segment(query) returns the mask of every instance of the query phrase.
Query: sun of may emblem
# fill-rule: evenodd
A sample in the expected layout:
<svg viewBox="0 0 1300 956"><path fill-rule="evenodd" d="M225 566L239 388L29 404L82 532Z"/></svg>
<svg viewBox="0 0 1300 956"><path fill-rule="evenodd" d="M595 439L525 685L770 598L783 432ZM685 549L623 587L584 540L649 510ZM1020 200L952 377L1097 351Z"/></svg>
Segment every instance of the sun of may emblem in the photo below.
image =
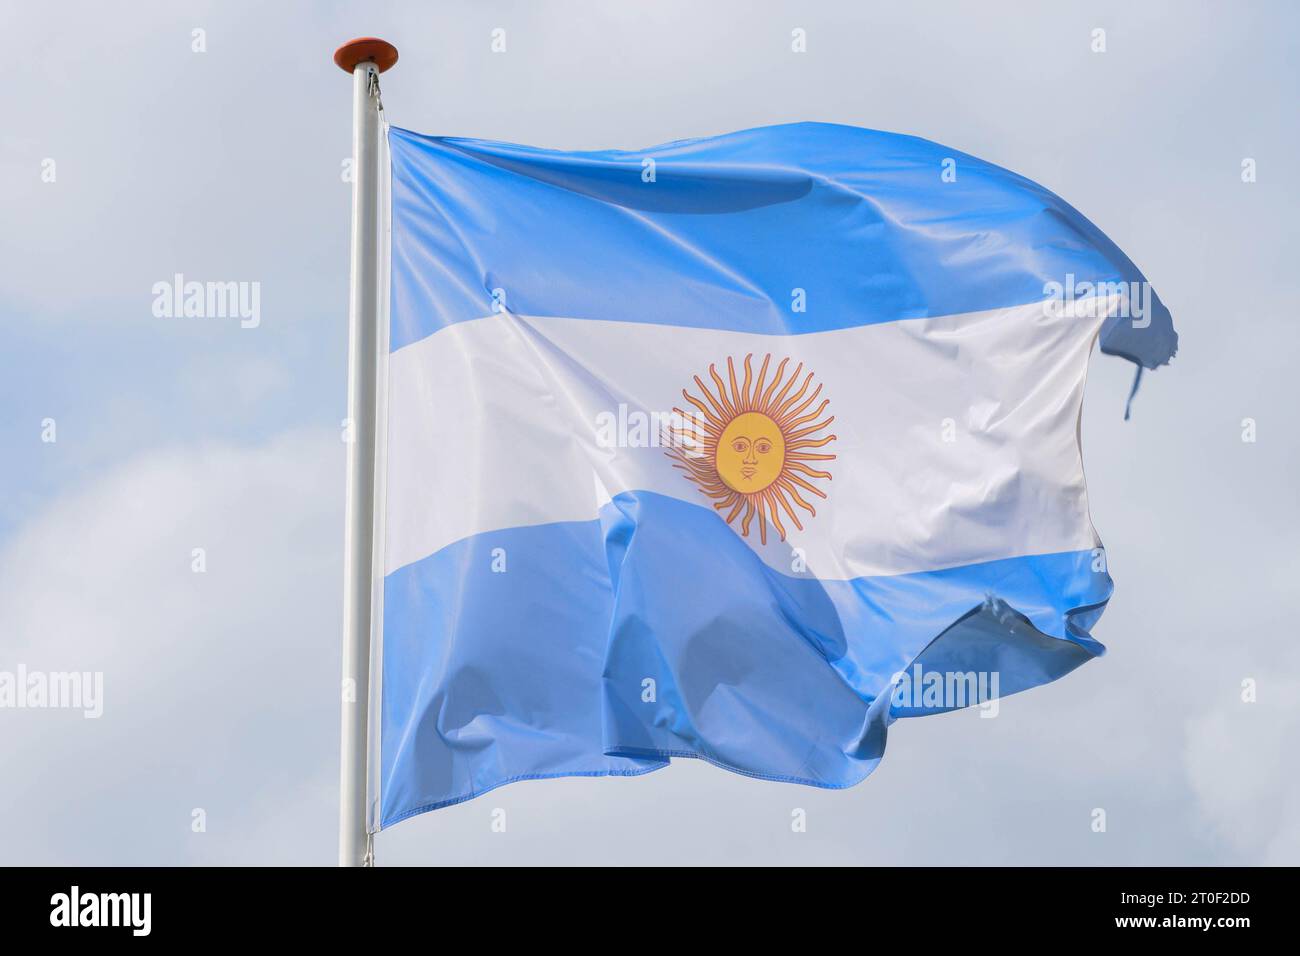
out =
<svg viewBox="0 0 1300 956"><path fill-rule="evenodd" d="M755 379L752 354L744 356L742 380L738 386L735 362L728 356L726 382L713 364L708 367L716 392L696 375L693 380L703 396L698 398L684 389L682 394L696 411L672 410L686 424L672 427L667 453L713 503L729 525L739 518L741 535L747 536L756 516L760 539L765 545L769 521L784 541L787 535L783 515L797 528L803 530L797 508L814 517L817 511L800 492L826 499L826 494L810 482L831 479L831 473L815 468L809 463L832 460L837 456L816 451L835 441L835 434L818 435L834 421L834 416L822 418L829 402L826 398L812 409L822 390L820 383L809 395L813 373L804 374L801 362L787 379L785 372L789 359L781 359L769 381L770 354L765 356Z"/></svg>

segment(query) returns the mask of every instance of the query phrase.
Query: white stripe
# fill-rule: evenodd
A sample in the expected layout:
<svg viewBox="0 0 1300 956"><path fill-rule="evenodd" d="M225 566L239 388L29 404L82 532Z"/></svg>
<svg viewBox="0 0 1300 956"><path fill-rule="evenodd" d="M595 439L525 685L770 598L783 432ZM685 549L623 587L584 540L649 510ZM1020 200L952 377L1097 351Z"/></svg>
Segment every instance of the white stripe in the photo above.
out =
<svg viewBox="0 0 1300 956"><path fill-rule="evenodd" d="M602 501L627 490L649 490L707 506L709 502L658 447L604 448L596 442L598 415L619 409L662 412L686 406L680 393L716 363L725 379L727 358L754 354L755 371L767 353L813 372L834 417L830 482L815 482L828 493L802 531L760 548L754 526L748 540L772 567L790 572L793 548L801 548L810 573L825 580L929 570L1007 557L1093 548L1098 542L1089 520L1077 430L1088 357L1106 309L1087 302L1049 309L1042 303L961 316L910 320L793 336L773 336L672 326L501 314L456 324L390 355L386 574L463 538L503 528L594 518Z"/></svg>

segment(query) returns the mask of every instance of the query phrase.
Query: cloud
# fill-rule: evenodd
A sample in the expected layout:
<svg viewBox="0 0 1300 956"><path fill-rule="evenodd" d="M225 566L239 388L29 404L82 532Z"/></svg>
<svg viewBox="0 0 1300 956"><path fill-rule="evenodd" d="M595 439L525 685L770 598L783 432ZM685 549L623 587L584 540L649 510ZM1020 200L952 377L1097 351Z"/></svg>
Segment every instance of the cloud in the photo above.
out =
<svg viewBox="0 0 1300 956"><path fill-rule="evenodd" d="M1188 722L1185 755L1186 770L1202 822L1246 864L1293 865L1300 856L1300 775L1296 774L1291 757L1300 734L1300 679L1275 674L1258 678L1258 701L1249 704L1232 695Z"/></svg>
<svg viewBox="0 0 1300 956"><path fill-rule="evenodd" d="M103 671L105 713L96 721L68 711L0 710L0 762L6 769L6 810L0 821L8 861L41 863L332 862L336 797L340 613L343 447L335 431L299 431L258 446L208 445L146 453L52 502L14 534L0 555L0 670ZM206 811L206 833L191 832L192 810ZM193 572L196 548L202 548L206 572Z"/></svg>

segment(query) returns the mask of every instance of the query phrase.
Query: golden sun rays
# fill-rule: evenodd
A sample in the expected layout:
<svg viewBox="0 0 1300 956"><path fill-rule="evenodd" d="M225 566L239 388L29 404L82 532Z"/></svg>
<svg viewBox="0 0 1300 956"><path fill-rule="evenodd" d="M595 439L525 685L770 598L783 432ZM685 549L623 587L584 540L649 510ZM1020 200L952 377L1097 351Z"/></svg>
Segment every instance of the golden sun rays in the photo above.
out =
<svg viewBox="0 0 1300 956"><path fill-rule="evenodd" d="M833 460L836 455L816 452L837 438L833 433L818 437L834 420L834 416L822 417L830 401L825 399L812 409L821 392L821 383L809 394L813 373L804 374L801 362L787 379L785 373L789 359L782 359L768 381L771 354L766 355L755 378L752 352L743 359L743 375L739 385L734 359L728 356L725 380L714 364L708 367L714 390L697 375L693 379L702 396L698 397L683 389L682 396L694 408L690 413L674 407L675 419L685 424L671 427L667 453L674 463L707 496L729 525L739 518L741 535L747 536L756 517L761 542L766 544L769 522L784 542L787 534L785 519L802 531L799 510L815 517L815 508L800 492L826 499L826 494L810 482L831 479L831 473L813 467L810 463Z"/></svg>

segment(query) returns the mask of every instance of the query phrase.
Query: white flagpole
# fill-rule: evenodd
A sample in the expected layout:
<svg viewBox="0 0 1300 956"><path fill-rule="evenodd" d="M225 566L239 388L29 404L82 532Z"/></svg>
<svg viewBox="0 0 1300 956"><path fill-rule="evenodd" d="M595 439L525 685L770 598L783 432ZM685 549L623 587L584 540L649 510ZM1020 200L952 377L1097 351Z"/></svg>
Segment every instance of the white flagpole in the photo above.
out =
<svg viewBox="0 0 1300 956"><path fill-rule="evenodd" d="M372 601L377 405L379 286L379 104L378 75L397 62L397 49L375 38L359 38L342 45L334 54L335 63L353 76L353 190L349 319L347 484L345 525L339 849L339 866L373 865L367 822L367 757Z"/></svg>

